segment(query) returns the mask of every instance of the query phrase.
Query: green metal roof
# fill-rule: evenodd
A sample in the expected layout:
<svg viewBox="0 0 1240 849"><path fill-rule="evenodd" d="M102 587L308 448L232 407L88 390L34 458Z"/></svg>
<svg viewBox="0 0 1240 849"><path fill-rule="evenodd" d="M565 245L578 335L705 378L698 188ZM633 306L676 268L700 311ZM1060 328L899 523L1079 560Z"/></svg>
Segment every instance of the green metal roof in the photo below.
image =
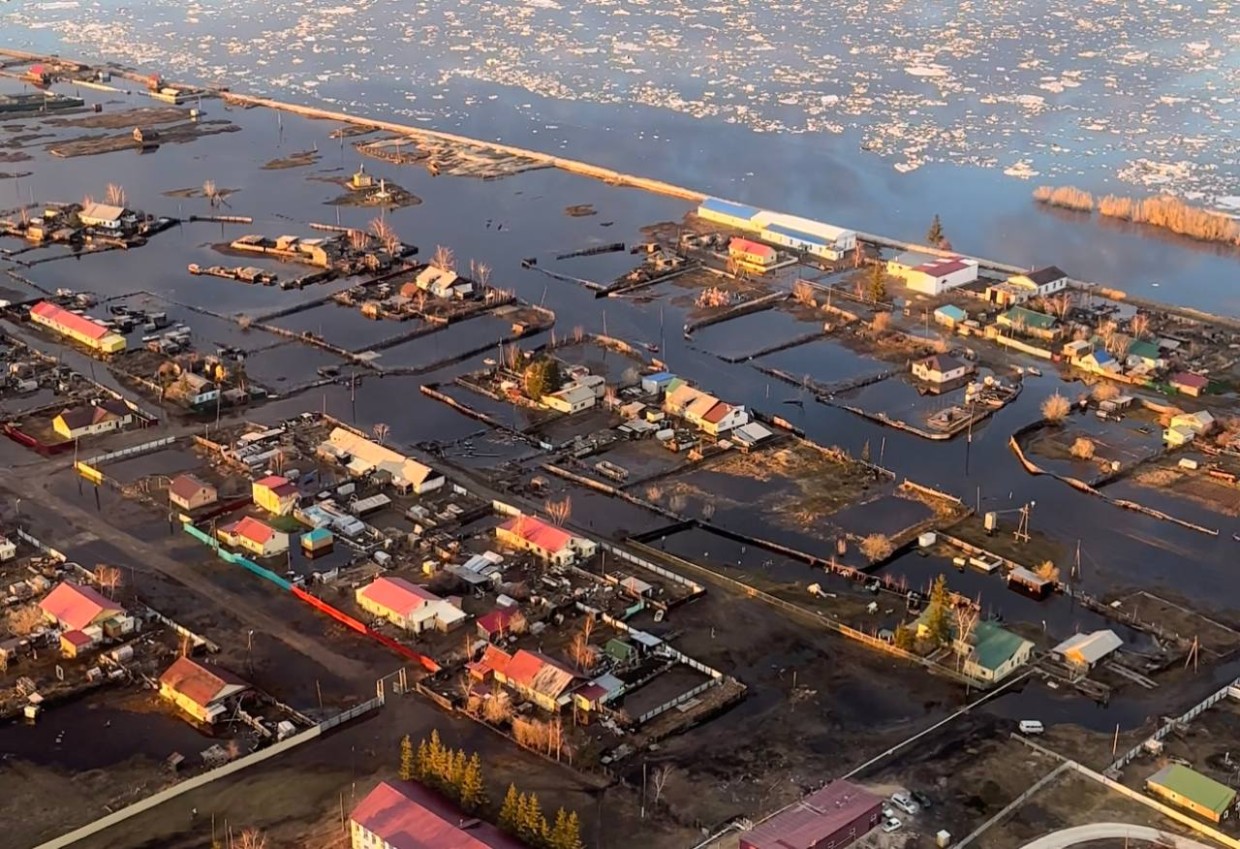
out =
<svg viewBox="0 0 1240 849"><path fill-rule="evenodd" d="M1058 320L1054 317L1020 306L1013 306L1004 315L1009 323L1015 324L1019 323L1028 328L1046 330L1052 329Z"/></svg>
<svg viewBox="0 0 1240 849"><path fill-rule="evenodd" d="M1142 340L1134 340L1128 347L1128 354L1145 359L1155 360L1159 359L1161 355L1158 346L1153 343Z"/></svg>
<svg viewBox="0 0 1240 849"><path fill-rule="evenodd" d="M976 625L973 632L975 661L979 666L991 670L996 670L1013 657L1027 641L1018 635L1001 627L993 622L983 621Z"/></svg>
<svg viewBox="0 0 1240 849"><path fill-rule="evenodd" d="M1180 764L1172 763L1160 770L1147 780L1147 784L1158 785L1219 815L1234 803L1237 791L1225 785Z"/></svg>

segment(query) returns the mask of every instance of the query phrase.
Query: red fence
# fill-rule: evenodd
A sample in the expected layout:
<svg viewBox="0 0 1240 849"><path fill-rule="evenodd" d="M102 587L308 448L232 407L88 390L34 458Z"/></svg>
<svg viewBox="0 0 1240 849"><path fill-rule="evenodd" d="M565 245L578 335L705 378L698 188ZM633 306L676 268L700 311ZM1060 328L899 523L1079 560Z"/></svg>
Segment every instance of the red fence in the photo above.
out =
<svg viewBox="0 0 1240 849"><path fill-rule="evenodd" d="M393 639L370 628L360 621L298 587L293 585L292 590L293 594L307 603L353 630L373 639L388 648L418 663L431 673L439 672L440 666L433 659L413 650Z"/></svg>

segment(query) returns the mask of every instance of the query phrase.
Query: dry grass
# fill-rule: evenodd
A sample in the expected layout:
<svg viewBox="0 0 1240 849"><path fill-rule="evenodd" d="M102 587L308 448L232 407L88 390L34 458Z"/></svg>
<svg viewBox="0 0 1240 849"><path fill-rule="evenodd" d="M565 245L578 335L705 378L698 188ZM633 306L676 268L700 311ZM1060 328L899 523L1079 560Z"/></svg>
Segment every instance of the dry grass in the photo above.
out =
<svg viewBox="0 0 1240 849"><path fill-rule="evenodd" d="M1066 417L1070 410L1070 403L1068 399L1059 393L1055 393L1044 400L1041 406L1041 411L1044 418L1048 421L1054 423L1061 423Z"/></svg>
<svg viewBox="0 0 1240 849"><path fill-rule="evenodd" d="M1240 246L1240 224L1226 216L1192 206L1177 198L1162 196L1141 200L1106 195L1098 201L1099 214L1163 228L1178 234L1205 241L1224 242Z"/></svg>
<svg viewBox="0 0 1240 849"><path fill-rule="evenodd" d="M1091 212L1094 208L1094 200L1091 193L1072 187L1058 187L1042 186L1035 189L1033 196L1036 201L1052 206L1081 211Z"/></svg>
<svg viewBox="0 0 1240 849"><path fill-rule="evenodd" d="M889 557L894 550L894 545L888 537L879 533L874 533L863 538L859 544L859 548L863 555L871 562L877 562Z"/></svg>
<svg viewBox="0 0 1240 849"><path fill-rule="evenodd" d="M1089 460L1093 459L1096 448L1095 443L1090 439L1083 437L1077 437L1074 442L1070 450L1071 455L1076 459L1085 460Z"/></svg>

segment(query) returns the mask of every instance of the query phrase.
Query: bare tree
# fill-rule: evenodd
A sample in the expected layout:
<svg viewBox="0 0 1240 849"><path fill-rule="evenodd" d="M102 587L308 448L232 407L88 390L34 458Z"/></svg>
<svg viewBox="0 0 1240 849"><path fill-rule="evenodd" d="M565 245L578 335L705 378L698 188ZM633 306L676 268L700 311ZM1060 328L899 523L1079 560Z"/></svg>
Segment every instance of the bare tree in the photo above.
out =
<svg viewBox="0 0 1240 849"><path fill-rule="evenodd" d="M96 565L93 574L96 583L102 588L108 591L109 597L114 597L116 588L122 583L123 575L120 569L116 567L101 563Z"/></svg>
<svg viewBox="0 0 1240 849"><path fill-rule="evenodd" d="M208 199L210 207L216 207L218 200L218 192L216 184L212 179L205 179L202 185L202 194Z"/></svg>
<svg viewBox="0 0 1240 849"><path fill-rule="evenodd" d="M1087 461L1093 459L1096 450L1095 443L1090 439L1083 437L1077 437L1070 449L1071 456L1075 458Z"/></svg>
<svg viewBox="0 0 1240 849"><path fill-rule="evenodd" d="M248 330L252 326L253 320L251 316L243 314L237 317L237 323L242 330Z"/></svg>
<svg viewBox="0 0 1240 849"><path fill-rule="evenodd" d="M364 231L355 229L349 229L347 236L348 246L355 252L361 252L366 250L369 245L369 237Z"/></svg>
<svg viewBox="0 0 1240 849"><path fill-rule="evenodd" d="M862 539L859 545L859 549L870 562L878 562L890 556L894 550L894 546L890 538L880 533L873 533Z"/></svg>
<svg viewBox="0 0 1240 849"><path fill-rule="evenodd" d="M1060 571L1051 560L1047 560L1042 563L1034 570L1037 575L1043 579L1051 582L1058 583L1060 576Z"/></svg>
<svg viewBox="0 0 1240 849"><path fill-rule="evenodd" d="M687 505L687 500L684 494L680 493L676 493L669 500L668 507L673 513L681 515Z"/></svg>
<svg viewBox="0 0 1240 849"><path fill-rule="evenodd" d="M562 527L571 516L572 508L571 497L566 495L563 499L558 501L552 500L547 500L544 505L545 511L555 525Z"/></svg>
<svg viewBox="0 0 1240 849"><path fill-rule="evenodd" d="M390 426L382 422L374 424L373 429L373 434L380 445L384 444L386 439L390 433Z"/></svg>
<svg viewBox="0 0 1240 849"><path fill-rule="evenodd" d="M891 313L887 311L884 311L875 313L871 321L871 329L876 334L880 334L886 331L890 325L891 321Z"/></svg>
<svg viewBox="0 0 1240 849"><path fill-rule="evenodd" d="M44 619L41 610L35 605L32 604L14 608L8 611L4 618L4 625L8 632L15 636L26 636L39 630L44 625Z"/></svg>
<svg viewBox="0 0 1240 849"><path fill-rule="evenodd" d="M500 725L511 720L514 713L511 698L506 691L495 689L483 703L482 708L482 715L485 721L493 725Z"/></svg>
<svg viewBox="0 0 1240 849"><path fill-rule="evenodd" d="M579 324L574 326L573 331L573 339L575 343L580 343L584 340L585 334L584 326Z"/></svg>
<svg viewBox="0 0 1240 849"><path fill-rule="evenodd" d="M716 508L715 504L712 502L707 502L702 505L701 511L703 519L709 523L715 514Z"/></svg>
<svg viewBox="0 0 1240 849"><path fill-rule="evenodd" d="M454 253L451 248L441 245L437 245L430 264L441 271L455 271L455 258Z"/></svg>
<svg viewBox="0 0 1240 849"><path fill-rule="evenodd" d="M1133 337L1137 339L1142 339L1147 335L1150 325L1150 318L1148 314L1139 312L1133 315L1129 322L1129 329Z"/></svg>
<svg viewBox="0 0 1240 849"><path fill-rule="evenodd" d="M588 614L583 619L581 628L574 637L570 645L570 655L577 666L584 674L589 674L593 669L595 658L595 653L590 641L594 627L594 617Z"/></svg>
<svg viewBox="0 0 1240 849"><path fill-rule="evenodd" d="M1043 400L1041 407L1041 411L1044 418L1049 422L1057 424L1062 422L1067 416L1070 410L1070 402L1066 397L1058 393L1056 393Z"/></svg>
<svg viewBox="0 0 1240 849"><path fill-rule="evenodd" d="M814 289L807 281L798 279L794 284L792 290L792 298L799 304L811 307L817 306Z"/></svg>
<svg viewBox="0 0 1240 849"><path fill-rule="evenodd" d="M663 498L664 492L663 488L657 484L649 484L645 490L645 495L648 501L657 502Z"/></svg>
<svg viewBox="0 0 1240 849"><path fill-rule="evenodd" d="M474 279L477 284L484 289L489 288L492 274L492 269L487 263L478 263L475 273Z"/></svg>
<svg viewBox="0 0 1240 849"><path fill-rule="evenodd" d="M239 839L236 844L236 849L266 849L267 845L267 839L264 833L260 830L253 827L249 827L242 831Z"/></svg>
<svg viewBox="0 0 1240 849"><path fill-rule="evenodd" d="M123 207L126 205L126 196L124 188L120 185L116 183L108 183L106 191L106 200L109 205Z"/></svg>
<svg viewBox="0 0 1240 849"><path fill-rule="evenodd" d="M672 765L668 764L663 764L655 770L652 777L652 781L654 790L654 804L657 805L665 788L674 775L674 769Z"/></svg>
<svg viewBox="0 0 1240 849"><path fill-rule="evenodd" d="M1100 402L1109 401L1117 398L1120 394L1120 390L1114 383L1103 381L1094 386L1091 393L1093 398Z"/></svg>

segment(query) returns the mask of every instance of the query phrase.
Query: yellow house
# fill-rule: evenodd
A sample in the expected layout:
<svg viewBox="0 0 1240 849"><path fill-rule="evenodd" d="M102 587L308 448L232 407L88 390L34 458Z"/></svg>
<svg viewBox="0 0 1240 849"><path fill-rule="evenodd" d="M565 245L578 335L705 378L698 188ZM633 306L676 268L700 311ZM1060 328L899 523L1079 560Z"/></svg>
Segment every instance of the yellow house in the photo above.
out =
<svg viewBox="0 0 1240 849"><path fill-rule="evenodd" d="M160 696L169 701L198 721L210 724L223 717L229 709L228 702L234 701L250 688L247 683L218 667L208 667L187 656L181 656L159 677Z"/></svg>
<svg viewBox="0 0 1240 849"><path fill-rule="evenodd" d="M253 517L247 516L238 521L220 528L218 534L221 540L228 544L236 546L260 557L269 557L281 554L287 551L289 543L288 534L276 530L264 522Z"/></svg>
<svg viewBox="0 0 1240 849"><path fill-rule="evenodd" d="M252 498L255 504L272 514L281 516L290 514L297 503L298 497L298 488L287 479L277 475L270 475L252 483Z"/></svg>

